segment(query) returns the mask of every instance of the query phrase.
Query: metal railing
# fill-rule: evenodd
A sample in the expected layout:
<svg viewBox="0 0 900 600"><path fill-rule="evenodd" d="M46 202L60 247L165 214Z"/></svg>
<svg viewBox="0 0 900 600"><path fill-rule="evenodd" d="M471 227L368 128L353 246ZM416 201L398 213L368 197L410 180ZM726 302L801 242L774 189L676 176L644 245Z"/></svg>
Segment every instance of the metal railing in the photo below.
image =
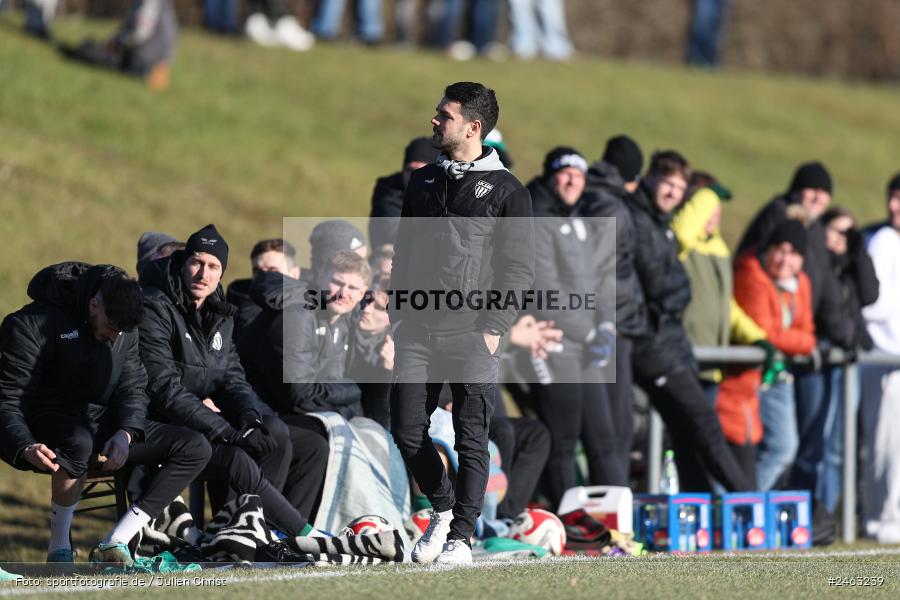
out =
<svg viewBox="0 0 900 600"><path fill-rule="evenodd" d="M900 367L900 356L878 351L862 353L857 356L853 362L846 362L846 355L839 349L832 349L828 355L821 358L824 365L842 366L844 370L843 405L842 513L842 538L845 543L852 543L856 539L857 427L857 407L854 399L860 395L859 376L859 365L872 365ZM753 346L704 347L694 347L694 355L698 362L705 366L744 365L761 365L765 360L765 351ZM659 492L663 438L663 423L657 412L651 408L648 432L648 454L647 485L650 493ZM810 357L797 356L788 358L792 364L810 363Z"/></svg>

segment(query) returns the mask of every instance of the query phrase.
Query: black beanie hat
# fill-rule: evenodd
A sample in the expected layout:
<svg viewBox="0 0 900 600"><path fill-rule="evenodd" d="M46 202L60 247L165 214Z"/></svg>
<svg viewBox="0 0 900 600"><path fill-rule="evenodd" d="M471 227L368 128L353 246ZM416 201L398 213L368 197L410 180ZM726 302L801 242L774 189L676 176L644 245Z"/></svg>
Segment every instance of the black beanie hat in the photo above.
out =
<svg viewBox="0 0 900 600"><path fill-rule="evenodd" d="M319 223L315 226L309 237L311 256L312 269L317 272L337 253L341 251L353 251L365 245L365 238L362 232L350 222L343 220L328 220Z"/></svg>
<svg viewBox="0 0 900 600"><path fill-rule="evenodd" d="M188 254L199 253L207 253L215 256L221 261L223 273L227 266L229 248L227 243L219 233L214 224L209 224L191 235L186 242L185 250Z"/></svg>
<svg viewBox="0 0 900 600"><path fill-rule="evenodd" d="M625 182L630 182L635 181L642 169L643 165L643 156L639 146L633 139L625 135L619 135L608 139L602 160L617 167L621 176Z"/></svg>
<svg viewBox="0 0 900 600"><path fill-rule="evenodd" d="M887 192L888 196L895 190L900 190L900 171L888 182L887 188Z"/></svg>
<svg viewBox="0 0 900 600"><path fill-rule="evenodd" d="M792 219L787 219L778 225L769 237L767 247L778 245L785 242L789 242L800 255L806 256L808 237L808 233L804 225L799 221Z"/></svg>
<svg viewBox="0 0 900 600"><path fill-rule="evenodd" d="M404 151L403 168L412 162L434 163L440 152L433 144L432 139L428 137L419 137L412 140L406 147Z"/></svg>
<svg viewBox="0 0 900 600"><path fill-rule="evenodd" d="M787 195L790 195L797 191L804 189L819 189L826 190L830 195L833 191L832 180L829 171L821 162L816 161L800 165L796 170L790 184Z"/></svg>
<svg viewBox="0 0 900 600"><path fill-rule="evenodd" d="M549 152L545 157L543 165L543 177L548 178L564 168L575 168L586 174L588 166L586 161L582 154L572 147L558 146Z"/></svg>

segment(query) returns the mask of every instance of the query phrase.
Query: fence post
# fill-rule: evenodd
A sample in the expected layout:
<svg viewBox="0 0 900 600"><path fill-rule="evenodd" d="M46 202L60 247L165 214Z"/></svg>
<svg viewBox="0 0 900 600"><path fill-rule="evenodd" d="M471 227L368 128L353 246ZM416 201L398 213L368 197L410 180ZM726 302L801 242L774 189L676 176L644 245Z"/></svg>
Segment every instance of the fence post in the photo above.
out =
<svg viewBox="0 0 900 600"><path fill-rule="evenodd" d="M647 462L647 488L649 493L654 494L659 493L659 487L661 476L661 466L663 431L663 425L662 420L658 412L651 407L649 412Z"/></svg>
<svg viewBox="0 0 900 600"><path fill-rule="evenodd" d="M847 363L845 367L843 398L843 466L842 484L843 488L842 499L842 537L845 544L853 543L856 539L856 495L857 425L856 397L859 389L859 367L857 363Z"/></svg>

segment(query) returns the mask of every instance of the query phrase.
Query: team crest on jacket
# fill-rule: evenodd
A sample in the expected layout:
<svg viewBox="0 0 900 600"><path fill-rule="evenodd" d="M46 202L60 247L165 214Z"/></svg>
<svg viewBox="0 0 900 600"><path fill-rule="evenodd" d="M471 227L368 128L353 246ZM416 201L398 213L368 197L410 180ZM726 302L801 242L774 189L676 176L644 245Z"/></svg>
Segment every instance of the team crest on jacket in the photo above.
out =
<svg viewBox="0 0 900 600"><path fill-rule="evenodd" d="M216 351L222 350L223 344L223 340L220 332L216 332L215 336L214 336L211 344L211 348Z"/></svg>
<svg viewBox="0 0 900 600"><path fill-rule="evenodd" d="M474 192L476 198L482 198L486 195L493 189L493 185L483 180L476 182Z"/></svg>

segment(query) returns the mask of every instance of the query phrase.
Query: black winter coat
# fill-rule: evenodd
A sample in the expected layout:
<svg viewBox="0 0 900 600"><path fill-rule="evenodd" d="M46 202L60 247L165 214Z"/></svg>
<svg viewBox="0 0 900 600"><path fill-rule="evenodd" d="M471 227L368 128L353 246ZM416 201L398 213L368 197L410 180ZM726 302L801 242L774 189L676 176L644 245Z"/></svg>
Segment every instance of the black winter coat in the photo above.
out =
<svg viewBox="0 0 900 600"><path fill-rule="evenodd" d="M36 274L29 284L28 295L34 301L6 317L0 327L0 454L4 460L16 466L25 447L39 441L32 437L28 423L67 416L77 419L92 427L102 421L115 429L125 429L135 442L143 438L148 401L145 391L147 376L139 358L137 331L123 332L114 343L96 341L88 321L88 301L95 295L103 277L125 273L121 269L108 265L91 266L84 263L70 262L47 267Z"/></svg>
<svg viewBox="0 0 900 600"><path fill-rule="evenodd" d="M171 256L151 263L145 271L144 288L146 316L140 328L140 355L149 376L148 393L151 399L150 414L155 420L188 427L204 434L210 441L221 442L231 439L244 416L259 417L260 401L246 380L233 339L235 308L226 303L221 287L205 300L200 310L196 310L183 289L180 271L186 257L184 251L178 251ZM222 412L215 413L201 403L210 397Z"/></svg>
<svg viewBox="0 0 900 600"><path fill-rule="evenodd" d="M865 320L862 315L862 308L877 301L879 293L879 282L871 259L866 251L860 234L856 233L857 243L851 244L846 254L837 255L829 251L829 256L833 273L838 283L840 294L841 318L852 325L852 349L862 349L868 351L874 349L874 344L868 333Z"/></svg>
<svg viewBox="0 0 900 600"><path fill-rule="evenodd" d="M844 319L839 287L831 267L831 263L825 241L824 227L817 220L808 226L808 240L803 269L807 274L811 283L814 318L817 338L825 342L849 349L855 347L853 322ZM753 246L764 252L764 247L772 233L787 216L789 201L782 195L771 200L756 216L746 231L739 245L737 256Z"/></svg>
<svg viewBox="0 0 900 600"><path fill-rule="evenodd" d="M396 297L391 301L392 321L403 321L398 331L402 332L407 326L426 328L436 333L447 334L493 329L506 333L518 315L517 307L510 305L496 309L471 310L466 304L461 310L410 310L396 311L397 292L418 290L459 291L466 298L479 291L486 297L492 289L507 297L508 293L521 294L531 289L534 276L534 236L530 195L517 179L502 166L494 150L487 147L472 169L459 180L450 179L436 163L430 164L414 172L406 191L392 270L391 287Z"/></svg>
<svg viewBox="0 0 900 600"><path fill-rule="evenodd" d="M691 299L690 281L684 266L678 258L678 243L670 227L671 216L659 211L650 191L642 183L628 204L635 226L636 239L635 268L643 290L648 314L648 328L646 333L636 339L633 354L633 368L640 378L653 379L685 369L697 369L691 344L682 325L682 316Z"/></svg>
<svg viewBox="0 0 900 600"><path fill-rule="evenodd" d="M624 181L615 166L599 160L590 166L586 179L586 189L580 201L582 214L587 217L610 217L615 219L616 247L616 323L618 334L634 338L644 334L647 328L647 314L642 287L635 269L636 238L635 227L628 205L631 196L624 188Z"/></svg>
<svg viewBox="0 0 900 600"><path fill-rule="evenodd" d="M538 177L531 181L527 186L532 198L535 220L535 289L541 291L559 291L563 306L568 304L569 293L583 297L592 293L596 301L600 284L600 268L597 262L597 232L591 229L590 224L579 216L579 203L568 207L546 184L544 178ZM582 344L593 328L602 320L599 311L599 306L595 303L595 310L578 309L574 310L531 310L538 320L554 320L556 327L562 330L567 341Z"/></svg>
<svg viewBox="0 0 900 600"><path fill-rule="evenodd" d="M368 228L370 247L376 249L385 244L394 244L402 210L404 193L403 176L402 171L390 175L378 178L372 195L370 217Z"/></svg>
<svg viewBox="0 0 900 600"><path fill-rule="evenodd" d="M258 314L247 326L238 347L249 380L261 398L281 414L334 411L348 418L357 415L361 392L357 385L345 377L349 332L352 320L351 314L342 315L334 324L329 323L328 313L323 310L305 308L304 293L307 287L297 280L278 273L264 272L255 276L250 293ZM293 333L287 338L283 337L285 328Z"/></svg>

